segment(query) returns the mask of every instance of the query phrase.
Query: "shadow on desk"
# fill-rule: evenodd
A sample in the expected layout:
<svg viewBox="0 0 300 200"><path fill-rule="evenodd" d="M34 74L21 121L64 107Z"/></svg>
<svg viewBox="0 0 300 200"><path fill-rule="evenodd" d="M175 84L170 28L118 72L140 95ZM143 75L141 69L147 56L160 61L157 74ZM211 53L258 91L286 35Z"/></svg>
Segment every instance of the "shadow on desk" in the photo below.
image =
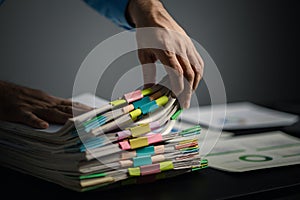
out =
<svg viewBox="0 0 300 200"><path fill-rule="evenodd" d="M3 182L1 190L1 195L7 195L11 198L19 197L20 194L22 197L39 198L47 197L54 198L62 196L72 199L76 198L105 199L129 199L133 200L138 199L183 199L187 198L200 199L294 199L299 199L300 195L300 170L299 165L291 166L238 173L225 172L209 168L170 178L149 183L137 184L130 185L103 190L80 193L63 188L61 186L48 182L4 168L0 168L2 173Z"/></svg>

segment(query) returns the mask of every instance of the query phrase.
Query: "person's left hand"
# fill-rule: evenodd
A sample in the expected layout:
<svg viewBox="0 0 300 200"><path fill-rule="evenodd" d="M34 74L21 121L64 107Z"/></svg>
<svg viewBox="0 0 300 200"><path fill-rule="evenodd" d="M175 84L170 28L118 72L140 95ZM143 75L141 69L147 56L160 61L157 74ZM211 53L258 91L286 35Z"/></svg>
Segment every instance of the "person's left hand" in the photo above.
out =
<svg viewBox="0 0 300 200"><path fill-rule="evenodd" d="M0 81L0 120L23 123L32 127L37 128L48 128L50 123L54 123L63 124L70 118L88 111L92 109L92 108L77 102L73 102L69 100L57 97L50 95L42 91L2 81Z"/></svg>

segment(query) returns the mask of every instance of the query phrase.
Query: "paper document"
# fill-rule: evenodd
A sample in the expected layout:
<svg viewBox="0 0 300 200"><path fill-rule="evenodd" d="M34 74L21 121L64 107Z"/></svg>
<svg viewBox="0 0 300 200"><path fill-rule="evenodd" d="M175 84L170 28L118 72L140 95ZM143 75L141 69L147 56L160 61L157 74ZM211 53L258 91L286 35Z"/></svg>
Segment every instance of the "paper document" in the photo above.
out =
<svg viewBox="0 0 300 200"><path fill-rule="evenodd" d="M260 169L291 165L296 164L300 164L300 139L290 136L280 131L270 132L262 134L257 134L246 136L241 136L234 138L226 140L219 140L218 142L211 152L206 156L212 168L220 169L222 170L234 172L241 172Z"/></svg>
<svg viewBox="0 0 300 200"><path fill-rule="evenodd" d="M287 126L292 124L298 121L298 116L291 114L270 109L247 102L242 102L240 103L230 103L226 105L222 104L218 105L214 105L214 109L212 113L212 106L206 106L188 109L183 112L181 119L188 122L197 123L214 128L229 130L260 128ZM213 116L216 120L212 120Z"/></svg>

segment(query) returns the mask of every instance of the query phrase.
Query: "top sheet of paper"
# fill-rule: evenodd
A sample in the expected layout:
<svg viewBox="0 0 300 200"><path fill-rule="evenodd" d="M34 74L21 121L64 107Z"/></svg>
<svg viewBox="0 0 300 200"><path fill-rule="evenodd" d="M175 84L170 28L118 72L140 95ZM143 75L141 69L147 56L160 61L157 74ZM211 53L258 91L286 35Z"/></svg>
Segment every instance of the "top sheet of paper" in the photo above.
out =
<svg viewBox="0 0 300 200"><path fill-rule="evenodd" d="M263 107L247 102L243 102L239 103L230 103L226 105L226 115L224 118L224 112L225 104L214 105L214 111L213 113L210 106L205 106L201 107L193 108L186 110L182 113L181 119L188 122L197 123L214 128L220 128L224 125L223 129L226 130L249 129L254 128L262 128L283 126L287 126L292 124L298 121L298 116L291 114L270 109ZM213 114L216 120L211 119Z"/></svg>

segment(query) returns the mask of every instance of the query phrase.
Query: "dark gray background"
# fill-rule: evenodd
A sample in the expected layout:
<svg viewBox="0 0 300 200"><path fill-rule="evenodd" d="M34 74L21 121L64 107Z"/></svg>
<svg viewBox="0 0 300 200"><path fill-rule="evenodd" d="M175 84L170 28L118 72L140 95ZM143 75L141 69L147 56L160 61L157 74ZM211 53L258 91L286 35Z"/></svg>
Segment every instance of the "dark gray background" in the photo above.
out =
<svg viewBox="0 0 300 200"><path fill-rule="evenodd" d="M187 0L181 1L163 0L166 8L191 37L201 43L214 60L222 74L226 89L228 101L250 101L258 103L269 103L287 101L299 102L299 80L297 70L299 66L298 56L299 52L299 33L296 29L299 24L298 16L299 6L296 6L296 1L252 0L206 0ZM87 54L100 42L113 35L123 30L100 15L80 0L28 0L24 1L14 0L6 0L0 8L0 46L0 79L35 88L41 89L51 94L67 98L71 97L73 84L76 73ZM123 72L138 64L135 52L122 57L113 63L100 83L97 93L100 97L110 98L113 86ZM197 90L200 104L209 104L209 97L204 83Z"/></svg>

